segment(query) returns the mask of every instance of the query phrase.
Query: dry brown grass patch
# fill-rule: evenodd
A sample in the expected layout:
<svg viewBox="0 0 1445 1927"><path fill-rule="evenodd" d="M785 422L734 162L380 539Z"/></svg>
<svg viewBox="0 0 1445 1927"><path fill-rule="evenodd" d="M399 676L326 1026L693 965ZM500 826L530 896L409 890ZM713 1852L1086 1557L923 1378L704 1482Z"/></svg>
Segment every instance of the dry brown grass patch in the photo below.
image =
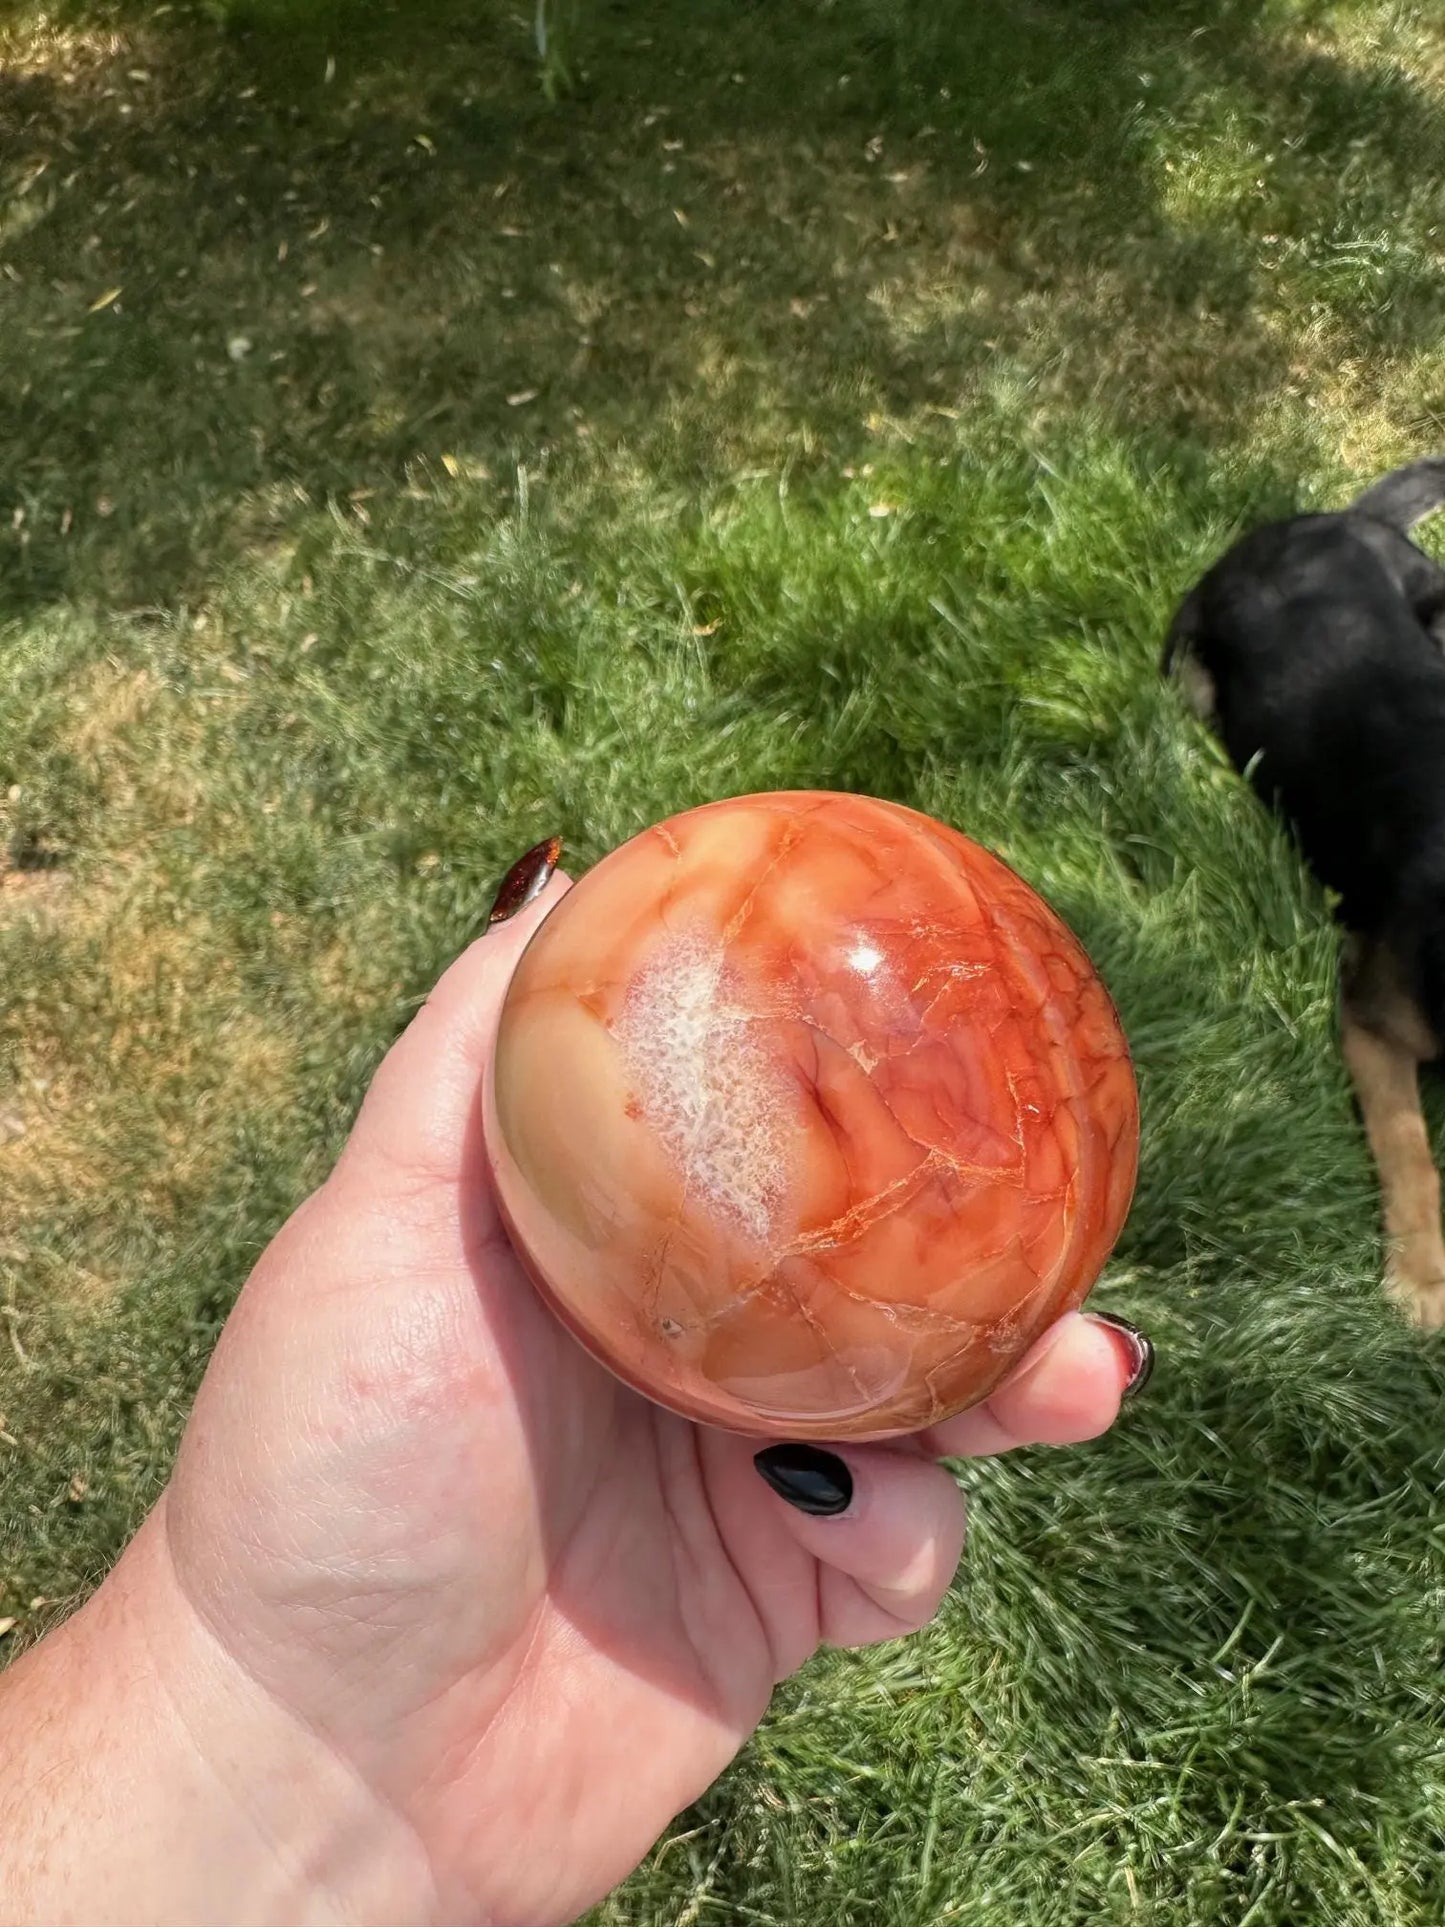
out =
<svg viewBox="0 0 1445 1927"><path fill-rule="evenodd" d="M63 928L55 934L52 980L66 989L20 1026L17 1072L2 1106L22 1127L0 1146L0 1189L6 1197L6 1236L23 1246L32 1230L41 1243L44 1224L114 1196L159 1224L171 1222L188 1201L204 1194L232 1149L236 1118L285 1106L294 1089L295 1041L241 999L233 964L207 920L193 915L177 923L158 898L141 907L109 885L84 895L71 891ZM72 1268L78 1297L93 1302L95 1270L77 1261Z"/></svg>

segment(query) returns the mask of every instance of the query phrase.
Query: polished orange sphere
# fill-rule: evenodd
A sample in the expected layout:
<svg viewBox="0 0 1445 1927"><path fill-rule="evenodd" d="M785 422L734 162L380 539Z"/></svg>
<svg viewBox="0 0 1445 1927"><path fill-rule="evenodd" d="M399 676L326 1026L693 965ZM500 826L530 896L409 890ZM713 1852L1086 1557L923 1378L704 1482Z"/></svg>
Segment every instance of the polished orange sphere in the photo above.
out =
<svg viewBox="0 0 1445 1927"><path fill-rule="evenodd" d="M487 1133L500 1208L516 1249L540 1290L583 1344L640 1393L686 1416L743 1433L794 1438L879 1438L918 1430L986 1397L1046 1326L1085 1297L1113 1246L1132 1198L1138 1151L1137 1095L1126 1043L1108 996L1072 932L1010 868L954 830L890 802L804 791L750 796L686 811L631 839L586 874L547 917L525 950L506 997L488 1095Z"/></svg>

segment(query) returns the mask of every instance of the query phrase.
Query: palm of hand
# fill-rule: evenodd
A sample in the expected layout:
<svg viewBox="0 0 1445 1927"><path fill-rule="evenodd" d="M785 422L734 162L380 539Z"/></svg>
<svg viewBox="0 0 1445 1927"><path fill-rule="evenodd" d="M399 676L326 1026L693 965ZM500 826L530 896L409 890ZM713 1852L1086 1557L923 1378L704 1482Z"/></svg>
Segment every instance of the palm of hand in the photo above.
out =
<svg viewBox="0 0 1445 1927"><path fill-rule="evenodd" d="M408 1114L430 1082L415 1028L387 1068L347 1157L269 1249L230 1321L199 1401L168 1500L168 1539L184 1589L230 1653L281 1702L351 1763L371 1793L418 1835L443 1888L508 1895L505 1919L563 1919L633 1866L674 1813L713 1779L761 1715L775 1681L811 1651L818 1637L810 1564L755 1477L747 1442L708 1434L651 1407L596 1365L552 1319L513 1259L490 1199L475 1107L439 1160L389 1127L369 1134L390 1086L407 1080ZM568 1858L516 1865L522 1834L570 1839Z"/></svg>

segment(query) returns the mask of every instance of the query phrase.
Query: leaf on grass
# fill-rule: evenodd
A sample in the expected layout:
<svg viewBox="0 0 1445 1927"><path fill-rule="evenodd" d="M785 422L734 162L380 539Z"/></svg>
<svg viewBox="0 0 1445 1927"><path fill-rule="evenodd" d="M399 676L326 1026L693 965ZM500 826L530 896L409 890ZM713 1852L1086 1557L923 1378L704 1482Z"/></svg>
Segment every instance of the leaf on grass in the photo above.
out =
<svg viewBox="0 0 1445 1927"><path fill-rule="evenodd" d="M533 389L524 389L510 394L506 397L507 405L511 407L519 407L529 403L536 399L540 391Z"/></svg>
<svg viewBox="0 0 1445 1927"><path fill-rule="evenodd" d="M106 291L91 303L87 312L93 314L103 310L117 301L123 291L122 286L117 286Z"/></svg>

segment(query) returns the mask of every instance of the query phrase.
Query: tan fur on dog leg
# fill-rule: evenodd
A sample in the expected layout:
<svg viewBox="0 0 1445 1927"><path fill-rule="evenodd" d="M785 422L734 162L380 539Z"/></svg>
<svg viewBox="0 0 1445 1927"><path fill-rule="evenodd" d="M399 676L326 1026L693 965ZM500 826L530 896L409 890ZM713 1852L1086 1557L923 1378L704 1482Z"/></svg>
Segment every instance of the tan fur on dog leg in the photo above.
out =
<svg viewBox="0 0 1445 1927"><path fill-rule="evenodd" d="M1385 1233L1390 1247L1385 1290L1416 1326L1427 1329L1445 1326L1445 1243L1441 1229L1441 1187L1419 1098L1417 1054L1401 1043L1361 1024L1347 1006L1343 1017L1342 1050L1359 1099L1365 1128L1381 1181Z"/></svg>

